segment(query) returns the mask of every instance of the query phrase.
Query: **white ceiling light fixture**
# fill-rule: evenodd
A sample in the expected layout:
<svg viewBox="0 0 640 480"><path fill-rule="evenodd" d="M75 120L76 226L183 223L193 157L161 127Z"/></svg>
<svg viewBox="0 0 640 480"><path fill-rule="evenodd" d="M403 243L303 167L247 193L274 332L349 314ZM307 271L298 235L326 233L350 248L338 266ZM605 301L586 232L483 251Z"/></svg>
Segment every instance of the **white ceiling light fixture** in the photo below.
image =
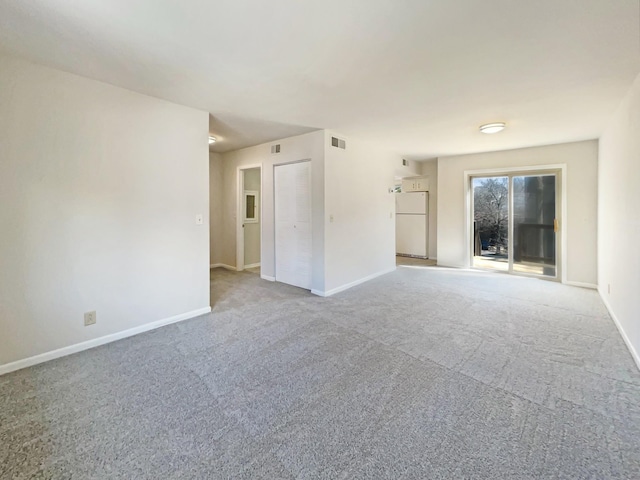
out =
<svg viewBox="0 0 640 480"><path fill-rule="evenodd" d="M482 133L488 134L492 134L497 133L503 130L506 126L507 125L503 122L495 122L497 123L492 123L481 125L479 128Z"/></svg>
<svg viewBox="0 0 640 480"><path fill-rule="evenodd" d="M216 137L212 136L209 136L209 143L210 145L216 143Z"/></svg>

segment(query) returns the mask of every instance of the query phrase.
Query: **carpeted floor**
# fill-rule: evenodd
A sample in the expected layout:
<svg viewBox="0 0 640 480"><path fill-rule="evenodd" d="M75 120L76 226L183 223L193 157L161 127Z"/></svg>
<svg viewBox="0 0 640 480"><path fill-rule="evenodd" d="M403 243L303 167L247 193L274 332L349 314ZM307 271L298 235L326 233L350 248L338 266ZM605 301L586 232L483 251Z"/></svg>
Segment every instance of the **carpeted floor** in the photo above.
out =
<svg viewBox="0 0 640 480"><path fill-rule="evenodd" d="M212 270L212 314L0 377L0 478L124 478L128 479L215 478L438 479L640 478L640 375L596 292L543 281L498 274L402 265L398 270L330 298L320 298L296 288L261 280L257 274Z"/></svg>

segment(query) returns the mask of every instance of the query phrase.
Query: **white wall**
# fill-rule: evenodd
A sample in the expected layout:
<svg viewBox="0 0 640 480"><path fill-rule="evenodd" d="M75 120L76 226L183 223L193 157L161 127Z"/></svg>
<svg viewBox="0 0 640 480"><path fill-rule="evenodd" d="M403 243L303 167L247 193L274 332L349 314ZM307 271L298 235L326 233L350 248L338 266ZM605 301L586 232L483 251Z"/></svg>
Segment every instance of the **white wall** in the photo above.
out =
<svg viewBox="0 0 640 480"><path fill-rule="evenodd" d="M209 152L209 186L210 204L209 208L210 214L210 262L212 265L221 263L223 254L223 210L222 206L223 200L223 170L221 153Z"/></svg>
<svg viewBox="0 0 640 480"><path fill-rule="evenodd" d="M0 278L0 372L16 368L16 361L173 317L209 310L208 156L207 152L208 114L83 78L0 55ZM83 312L97 310L97 325L83 327ZM196 226L195 214L204 214L205 225Z"/></svg>
<svg viewBox="0 0 640 480"><path fill-rule="evenodd" d="M428 255L430 259L437 259L437 216L438 194L438 163L437 159L421 162L421 170L420 175L429 177L429 230Z"/></svg>
<svg viewBox="0 0 640 480"><path fill-rule="evenodd" d="M409 177L422 176L422 167L423 169L422 161L408 160L408 166L403 165L403 159L400 157L394 157L393 161L394 169L394 175L395 181L394 185L400 185L401 181L400 179Z"/></svg>
<svg viewBox="0 0 640 480"><path fill-rule="evenodd" d="M280 140L223 154L223 180L224 188L223 209L223 227L224 234L222 263L231 266L236 267L236 224L238 193L238 166L262 165L262 227L261 276L272 279L275 277L274 210L274 191L273 187L274 165L303 160L311 160L312 176L313 241L312 289L322 289L324 282L324 228L323 224L324 210L324 131L317 131ZM270 154L270 146L277 143L281 145L281 154Z"/></svg>
<svg viewBox="0 0 640 480"><path fill-rule="evenodd" d="M640 257L638 253L640 246L640 75L636 80L631 90L609 123L599 142L599 185L598 208L599 221L598 234L598 284L600 292L612 315L616 320L623 335L640 368Z"/></svg>
<svg viewBox="0 0 640 480"><path fill-rule="evenodd" d="M394 186L394 175L401 158L384 152L378 147L366 144L352 138L346 138L347 148L344 150L330 146L332 133L327 131L325 135L325 254L326 273L324 290L320 294L331 294L360 281L395 269L395 196L388 190Z"/></svg>
<svg viewBox="0 0 640 480"><path fill-rule="evenodd" d="M223 154L223 224L225 252L221 263L235 267L236 243L237 176L238 167L262 164L262 227L261 274L268 279L275 276L274 254L273 165L307 159L312 161L313 256L312 292L322 295L330 295L359 282L395 268L395 239L394 196L387 191L394 185L394 174L401 159L385 153L376 147L347 139L348 145L346 150L331 147L331 132L319 131L303 135ZM281 144L281 154L271 155L270 146L276 143Z"/></svg>
<svg viewBox="0 0 640 480"><path fill-rule="evenodd" d="M438 161L438 224L437 228L438 264L444 266L467 267L470 248L466 241L466 196L464 172L468 170L495 169L554 164L566 164L567 200L567 218L563 218L564 229L567 239L567 282L591 285L595 285L597 281L596 248L597 226L597 188L598 144L596 140L581 142L441 158Z"/></svg>

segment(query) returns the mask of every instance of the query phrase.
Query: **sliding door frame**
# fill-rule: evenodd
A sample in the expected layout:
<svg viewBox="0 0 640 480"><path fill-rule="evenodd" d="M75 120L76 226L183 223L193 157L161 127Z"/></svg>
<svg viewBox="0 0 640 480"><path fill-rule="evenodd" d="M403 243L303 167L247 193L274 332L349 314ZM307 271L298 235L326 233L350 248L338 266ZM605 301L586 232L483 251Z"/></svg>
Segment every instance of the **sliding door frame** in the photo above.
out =
<svg viewBox="0 0 640 480"><path fill-rule="evenodd" d="M521 276L531 276L566 283L567 247L567 208L566 195L567 191L566 184L566 164L552 164L550 165L541 165L505 168L470 170L464 172L465 214L465 263L468 268L473 268L473 214L474 210L472 180L479 177L509 177L509 221L508 230L509 272ZM513 205L512 178L518 176L556 175L556 213L558 222L558 230L556 234L556 277L547 277L540 275L531 275L520 272L514 273L511 259L513 254L513 217L512 213ZM561 202L558 210L557 202Z"/></svg>

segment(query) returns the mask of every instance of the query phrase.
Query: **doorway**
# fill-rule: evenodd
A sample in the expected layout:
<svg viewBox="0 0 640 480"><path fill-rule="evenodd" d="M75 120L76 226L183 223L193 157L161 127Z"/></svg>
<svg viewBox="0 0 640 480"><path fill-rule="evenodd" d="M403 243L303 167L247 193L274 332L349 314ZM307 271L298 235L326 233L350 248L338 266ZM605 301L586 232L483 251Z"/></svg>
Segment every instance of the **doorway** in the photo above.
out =
<svg viewBox="0 0 640 480"><path fill-rule="evenodd" d="M560 171L538 171L540 172L515 173L487 176L471 176L470 181L472 208L472 267L489 269L522 275L536 276L556 280L560 280L559 241L559 223L561 208L561 200L559 179Z"/></svg>
<svg viewBox="0 0 640 480"><path fill-rule="evenodd" d="M251 166L238 168L238 190L237 235L237 270L249 270L260 274L261 256L261 197L262 187L260 166Z"/></svg>

